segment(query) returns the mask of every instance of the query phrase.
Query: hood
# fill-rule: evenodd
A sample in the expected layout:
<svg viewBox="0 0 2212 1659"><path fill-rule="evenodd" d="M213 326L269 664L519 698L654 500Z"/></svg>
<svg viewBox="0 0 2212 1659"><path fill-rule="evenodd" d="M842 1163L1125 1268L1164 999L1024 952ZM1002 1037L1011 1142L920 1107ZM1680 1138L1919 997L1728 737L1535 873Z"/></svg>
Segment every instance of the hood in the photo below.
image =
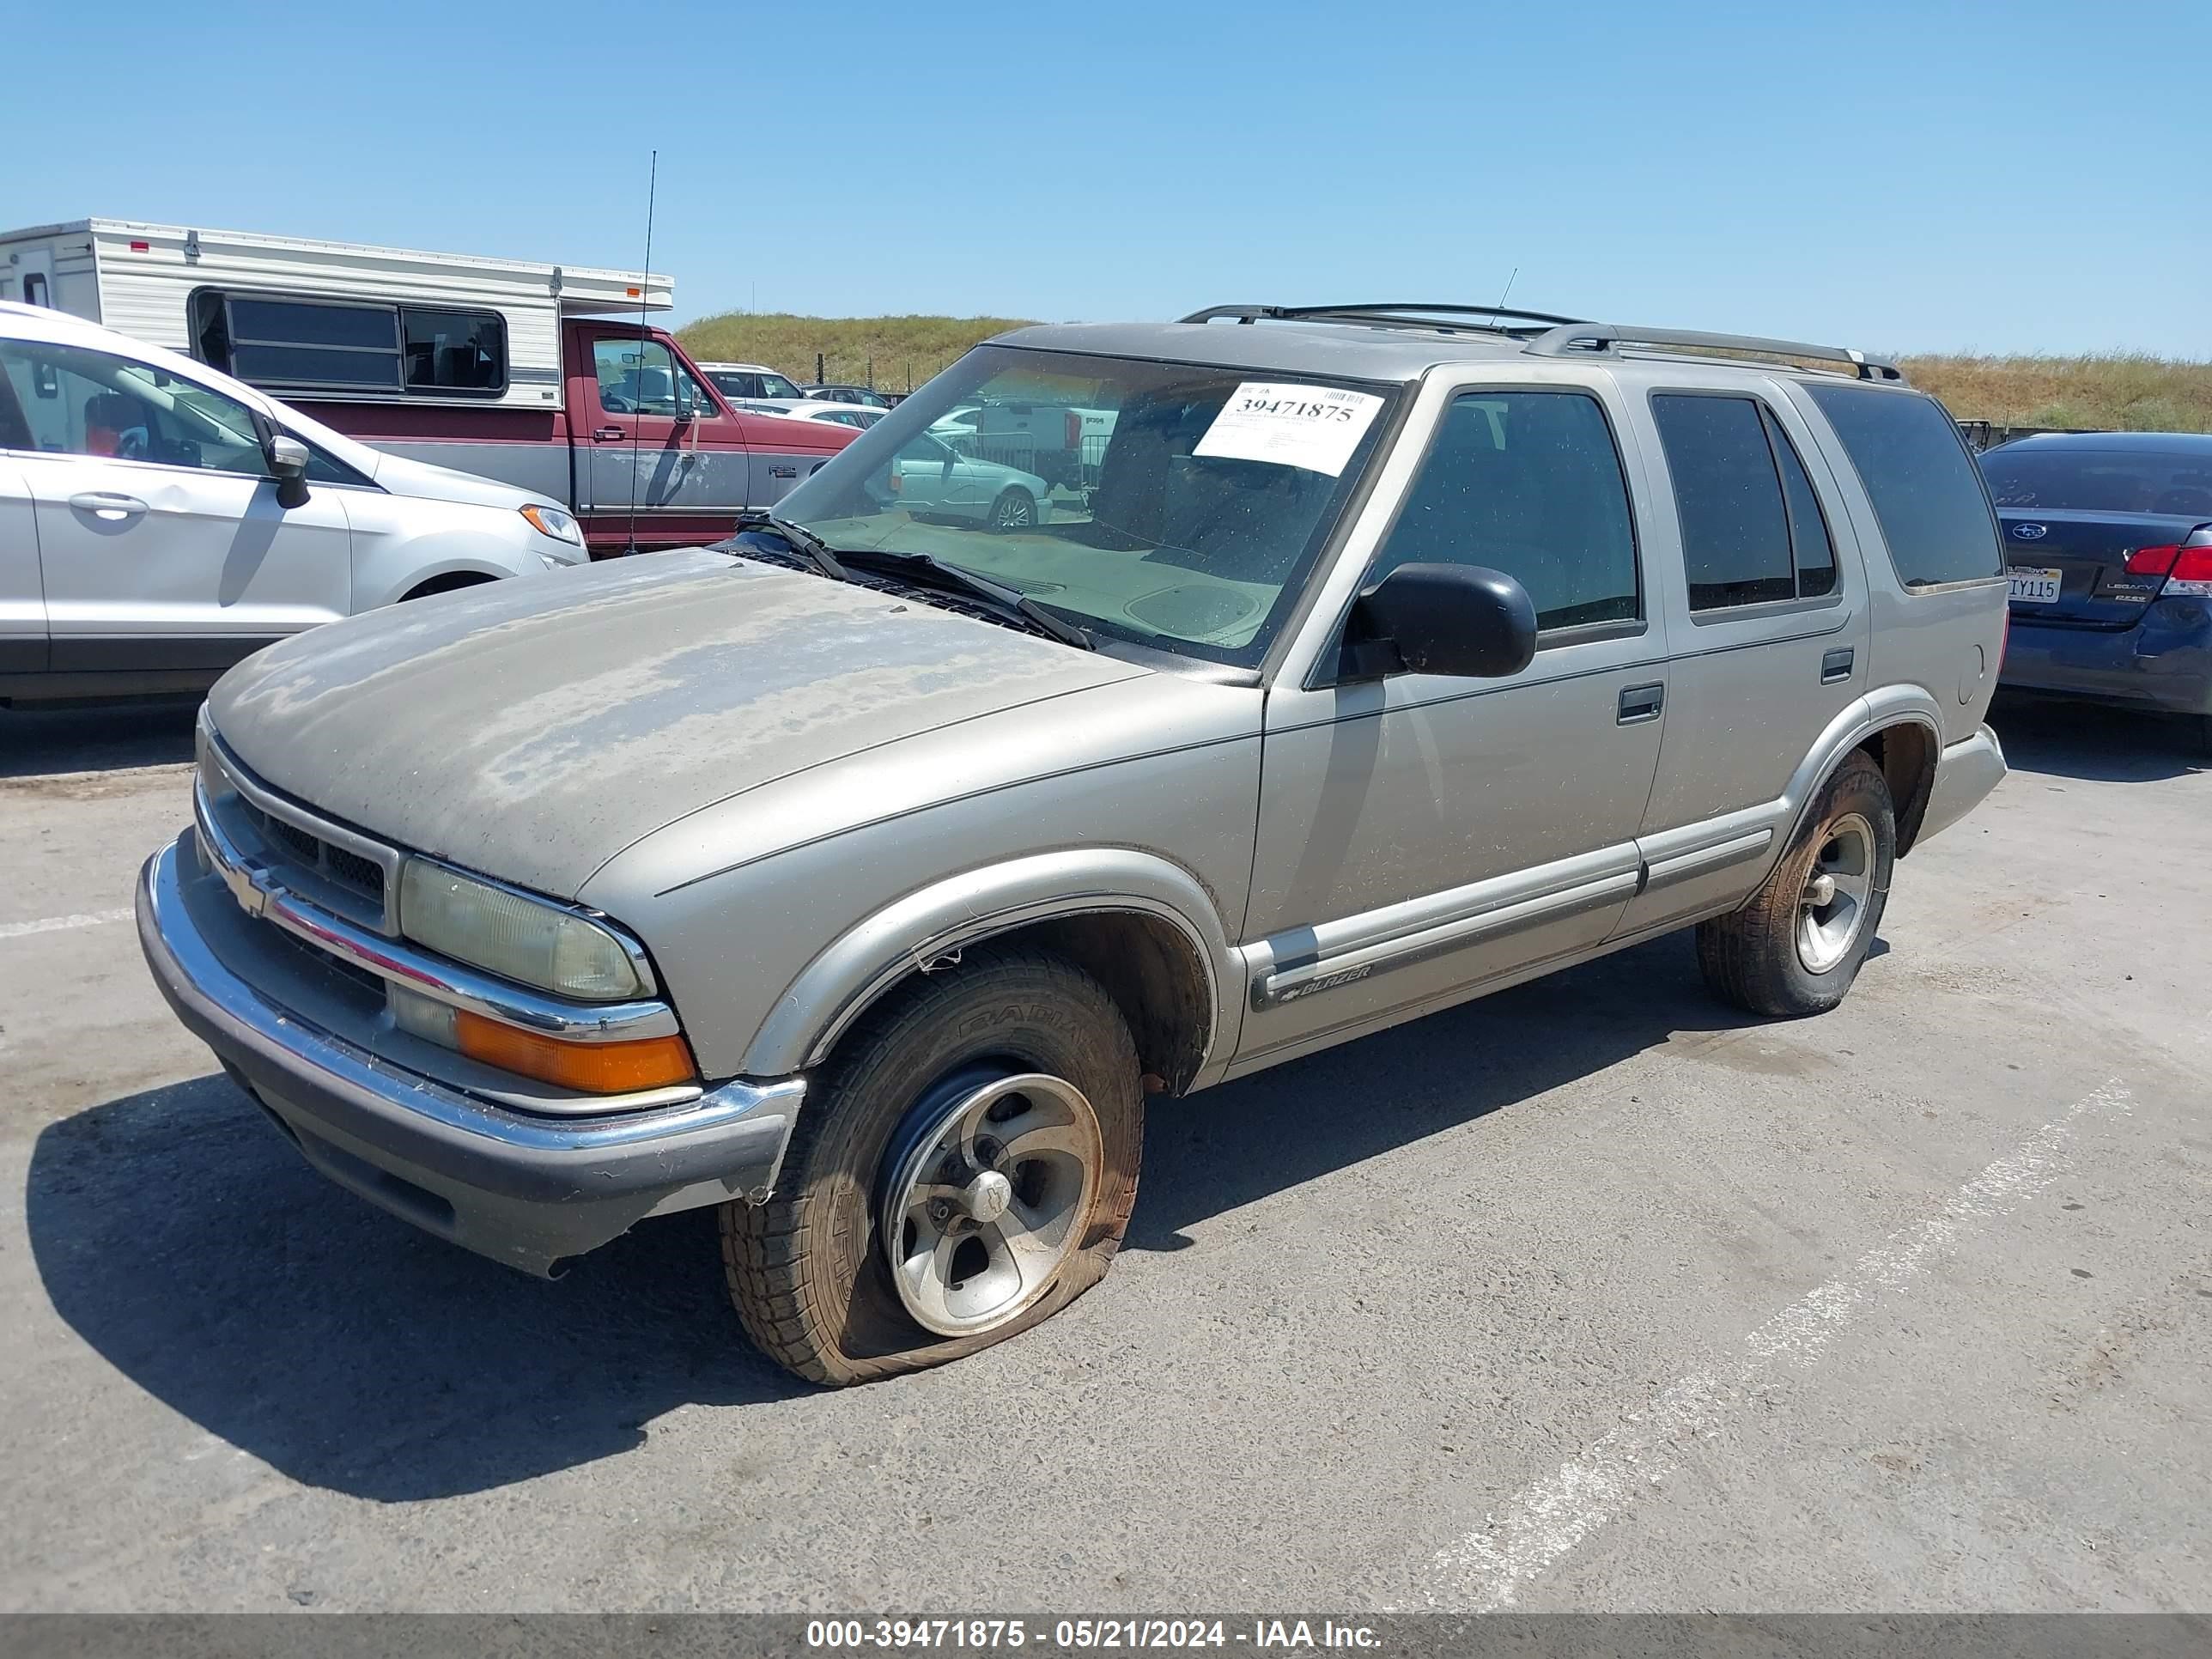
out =
<svg viewBox="0 0 2212 1659"><path fill-rule="evenodd" d="M809 769L979 717L1148 673L1128 663L871 590L697 549L629 558L417 600L320 627L259 652L225 676L209 697L215 727L250 769L276 788L380 837L551 895L574 898L596 868L640 838L728 797Z"/></svg>
<svg viewBox="0 0 2212 1659"><path fill-rule="evenodd" d="M392 494L410 497L517 509L532 503L561 504L552 497L472 474L379 451L373 476L378 485Z"/></svg>

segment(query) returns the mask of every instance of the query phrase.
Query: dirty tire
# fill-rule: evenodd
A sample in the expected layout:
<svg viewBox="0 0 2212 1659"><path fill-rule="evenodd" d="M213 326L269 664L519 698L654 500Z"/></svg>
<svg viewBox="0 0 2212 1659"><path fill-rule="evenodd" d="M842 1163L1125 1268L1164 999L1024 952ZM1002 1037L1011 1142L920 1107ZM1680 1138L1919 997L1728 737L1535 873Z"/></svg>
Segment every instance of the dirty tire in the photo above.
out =
<svg viewBox="0 0 2212 1659"><path fill-rule="evenodd" d="M1823 1013L1841 1003L1877 934L1896 854L1894 806L1882 770L1865 751L1855 750L1829 778L1798 836L1753 897L1737 911L1699 923L1695 933L1699 966L1709 988L1718 998L1753 1012L1780 1018ZM1803 896L1833 830L1855 817L1871 829L1874 842L1870 891L1850 948L1833 964L1817 973L1808 966L1799 946Z"/></svg>
<svg viewBox="0 0 2212 1659"><path fill-rule="evenodd" d="M888 997L846 1036L808 1093L769 1202L722 1204L719 1219L726 1282L744 1330L765 1353L801 1377L840 1387L942 1364L1008 1338L1047 1319L1103 1279L1127 1226L1139 1175L1142 1118L1141 1073L1133 1043L1119 1010L1097 981L1063 959L1038 951L971 951L963 967L918 978ZM1085 1094L1101 1128L1104 1160L1079 1243L1044 1296L1006 1325L969 1337L938 1337L915 1322L903 1308L878 1244L875 1197L887 1145L902 1120L933 1083L975 1063L997 1061L1066 1079Z"/></svg>

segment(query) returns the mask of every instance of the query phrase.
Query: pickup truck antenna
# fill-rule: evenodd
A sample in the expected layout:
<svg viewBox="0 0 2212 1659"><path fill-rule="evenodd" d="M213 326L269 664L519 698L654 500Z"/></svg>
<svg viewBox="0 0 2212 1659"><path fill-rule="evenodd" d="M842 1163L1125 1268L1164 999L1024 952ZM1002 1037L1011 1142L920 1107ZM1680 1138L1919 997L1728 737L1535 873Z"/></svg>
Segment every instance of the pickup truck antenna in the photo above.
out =
<svg viewBox="0 0 2212 1659"><path fill-rule="evenodd" d="M647 308L657 174L657 147L650 154L647 213L646 225L644 268L639 286L641 335L648 328ZM627 555L639 552L636 542L638 475L641 455L641 424L636 407L630 411L632 460L630 470ZM636 403L642 404L645 384L643 341L640 344ZM677 397L678 385L672 371L671 398Z"/></svg>

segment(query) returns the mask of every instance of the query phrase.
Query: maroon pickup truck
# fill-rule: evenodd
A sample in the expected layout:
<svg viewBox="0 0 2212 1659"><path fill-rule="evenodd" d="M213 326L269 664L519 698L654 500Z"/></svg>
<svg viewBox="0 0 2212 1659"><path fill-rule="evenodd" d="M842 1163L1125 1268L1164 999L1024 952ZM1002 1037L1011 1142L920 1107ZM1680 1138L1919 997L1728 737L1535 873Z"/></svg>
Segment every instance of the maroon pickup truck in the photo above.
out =
<svg viewBox="0 0 2212 1659"><path fill-rule="evenodd" d="M667 332L631 323L595 318L561 323L562 397L561 408L469 407L441 403L320 401L293 392L288 399L314 418L376 447L546 494L571 505L594 557L718 540L732 533L739 511L770 506L859 434L842 425L791 420L732 409Z"/></svg>

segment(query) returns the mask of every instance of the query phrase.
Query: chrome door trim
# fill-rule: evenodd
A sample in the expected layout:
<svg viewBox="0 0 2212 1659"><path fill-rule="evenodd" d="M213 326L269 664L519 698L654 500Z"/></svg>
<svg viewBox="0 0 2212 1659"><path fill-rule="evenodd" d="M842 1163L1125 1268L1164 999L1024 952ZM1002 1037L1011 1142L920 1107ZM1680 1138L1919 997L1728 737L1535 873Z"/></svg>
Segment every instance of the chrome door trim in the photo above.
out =
<svg viewBox="0 0 2212 1659"><path fill-rule="evenodd" d="M1769 826L1650 863L1644 884L1647 890L1762 855L1773 841L1773 830Z"/></svg>
<svg viewBox="0 0 2212 1659"><path fill-rule="evenodd" d="M1253 972L1250 996L1255 1011L1271 1008L1449 953L1481 939L1516 932L1628 898L1642 886L1643 870L1633 842L1626 843L1288 933L1246 949Z"/></svg>

